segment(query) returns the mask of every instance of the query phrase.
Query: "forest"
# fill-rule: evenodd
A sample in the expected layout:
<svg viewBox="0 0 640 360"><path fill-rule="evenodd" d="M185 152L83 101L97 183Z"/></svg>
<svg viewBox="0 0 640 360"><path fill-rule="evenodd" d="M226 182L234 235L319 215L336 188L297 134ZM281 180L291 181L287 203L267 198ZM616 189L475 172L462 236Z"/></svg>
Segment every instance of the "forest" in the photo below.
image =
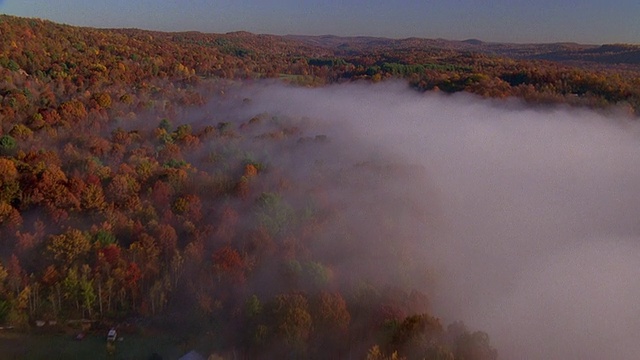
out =
<svg viewBox="0 0 640 360"><path fill-rule="evenodd" d="M37 320L91 319L110 326L136 318L149 327L190 337L211 337L207 353L246 358L490 359L499 357L486 332L467 328L462 320L446 324L431 310L423 285L429 276L424 264L407 260L414 249L403 245L402 237L410 237L401 219L429 217L422 205L406 206L411 197L399 190L385 191L386 174L411 184L425 170L384 158L356 157L336 162L332 136L313 119L266 113L245 114L253 99L237 94L266 80L307 88L347 82L375 83L395 79L407 82L415 92L470 93L484 98L516 98L533 106L552 104L620 111L635 117L640 110L640 69L629 54L638 49L614 45L598 54L591 49L538 52L513 48L496 50L474 42L465 43L310 37L286 37L238 32L225 34L168 33L130 29L101 29L74 27L41 20L0 15L0 226L0 324L29 332ZM371 193L380 202L397 205L397 217L390 217L371 203ZM345 198L370 212L360 216ZM390 265L375 275L369 270L382 262ZM351 264L342 262L347 255L359 260Z"/></svg>

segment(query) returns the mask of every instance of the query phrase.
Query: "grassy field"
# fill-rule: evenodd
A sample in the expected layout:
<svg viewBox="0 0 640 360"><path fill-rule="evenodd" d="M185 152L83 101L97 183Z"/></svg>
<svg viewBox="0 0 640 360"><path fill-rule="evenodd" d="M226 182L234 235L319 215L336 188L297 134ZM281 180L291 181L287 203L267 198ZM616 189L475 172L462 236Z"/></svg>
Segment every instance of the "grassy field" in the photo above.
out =
<svg viewBox="0 0 640 360"><path fill-rule="evenodd" d="M150 359L155 352L164 359L177 359L189 350L185 344L165 336L136 334L124 335L122 341L116 341L116 351L111 355L107 353L106 334L89 334L81 341L75 340L73 335L67 334L31 334L3 331L0 335L0 358L4 360L15 359L26 360L47 359L51 360L58 359L87 359L96 360L103 359L118 360L130 359L143 360Z"/></svg>

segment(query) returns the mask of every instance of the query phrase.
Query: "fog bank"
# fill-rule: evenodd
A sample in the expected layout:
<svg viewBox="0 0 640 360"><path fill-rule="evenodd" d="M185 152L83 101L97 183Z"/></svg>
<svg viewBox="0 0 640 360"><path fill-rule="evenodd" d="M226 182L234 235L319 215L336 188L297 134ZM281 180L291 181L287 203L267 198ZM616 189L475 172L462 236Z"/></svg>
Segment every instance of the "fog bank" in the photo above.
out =
<svg viewBox="0 0 640 360"><path fill-rule="evenodd" d="M413 260L422 263L433 273L431 281L416 280L431 297L434 313L446 321L462 320L471 327L488 332L502 359L630 359L640 352L638 314L640 310L640 226L640 128L632 120L581 110L560 108L532 109L513 101L488 101L465 95L418 94L397 83L377 85L341 85L318 89L304 89L260 84L237 90L252 102L241 110L248 116L262 112L309 117L331 140L331 152L338 160L379 157L424 168L427 175L399 183L389 176L378 189L394 188L415 194L412 199L427 208L426 220L406 220L407 234L417 250ZM395 264L380 262L378 271ZM389 208L389 217L394 217L393 206ZM368 211L359 207L354 214ZM376 203L381 210L388 204Z"/></svg>

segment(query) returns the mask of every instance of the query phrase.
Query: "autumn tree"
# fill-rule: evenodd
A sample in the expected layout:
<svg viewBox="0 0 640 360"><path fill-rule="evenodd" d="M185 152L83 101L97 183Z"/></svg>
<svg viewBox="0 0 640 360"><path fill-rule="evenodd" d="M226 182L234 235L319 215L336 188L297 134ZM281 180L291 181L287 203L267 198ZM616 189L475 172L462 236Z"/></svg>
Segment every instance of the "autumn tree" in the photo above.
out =
<svg viewBox="0 0 640 360"><path fill-rule="evenodd" d="M160 271L160 249L155 238L145 233L143 233L138 236L138 240L132 243L129 248L133 262L139 270L140 275L136 281L139 285L141 290L146 291L148 286L159 273Z"/></svg>
<svg viewBox="0 0 640 360"><path fill-rule="evenodd" d="M246 261L237 250L227 245L215 251L212 256L214 270L218 277L219 281L226 279L230 280L232 284L235 283L243 283L246 279Z"/></svg>
<svg viewBox="0 0 640 360"><path fill-rule="evenodd" d="M0 324L5 324L8 315L10 310L11 305L9 301L5 282L8 276L8 272L0 261Z"/></svg>
<svg viewBox="0 0 640 360"><path fill-rule="evenodd" d="M140 190L140 185L136 179L136 178L128 174L116 174L107 187L108 198L115 203L116 206L126 209L135 209L140 205L140 201L138 193Z"/></svg>
<svg viewBox="0 0 640 360"><path fill-rule="evenodd" d="M305 357L307 351L308 341L312 331L313 320L309 310L309 305L307 297L300 293L289 293L276 296L270 305L271 316L273 316L273 330L276 337L273 340L283 345L286 350L294 353L296 357Z"/></svg>
<svg viewBox="0 0 640 360"><path fill-rule="evenodd" d="M0 201L10 204L15 200L19 198L20 194L19 174L14 162L6 158L0 158Z"/></svg>
<svg viewBox="0 0 640 360"><path fill-rule="evenodd" d="M47 244L47 250L58 264L64 269L68 269L84 261L83 257L90 251L91 247L90 236L87 234L77 229L71 228L61 234L51 236Z"/></svg>
<svg viewBox="0 0 640 360"><path fill-rule="evenodd" d="M100 183L90 183L83 189L80 195L80 202L83 209L90 211L94 211L99 212L103 210L107 207L107 203L105 195L102 187Z"/></svg>
<svg viewBox="0 0 640 360"><path fill-rule="evenodd" d="M325 353L329 354L329 349L336 352L330 355L338 358L343 357L348 345L348 334L351 317L347 308L347 303L339 292L334 293L322 292L316 298L311 301L311 312L313 320L313 335L314 353Z"/></svg>
<svg viewBox="0 0 640 360"><path fill-rule="evenodd" d="M85 119L88 113L84 105L81 101L77 99L66 101L60 104L58 108L58 112L59 112L63 121L70 125L76 124Z"/></svg>

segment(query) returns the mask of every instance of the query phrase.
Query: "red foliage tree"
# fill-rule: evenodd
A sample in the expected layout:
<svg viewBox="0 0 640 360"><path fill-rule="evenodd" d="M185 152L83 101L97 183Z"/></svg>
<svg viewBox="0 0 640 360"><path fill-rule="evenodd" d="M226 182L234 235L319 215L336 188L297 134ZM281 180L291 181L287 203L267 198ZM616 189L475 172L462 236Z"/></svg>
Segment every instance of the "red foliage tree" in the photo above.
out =
<svg viewBox="0 0 640 360"><path fill-rule="evenodd" d="M214 270L218 275L218 279L227 278L236 283L243 283L246 279L246 261L237 250L227 245L215 251L212 256Z"/></svg>

